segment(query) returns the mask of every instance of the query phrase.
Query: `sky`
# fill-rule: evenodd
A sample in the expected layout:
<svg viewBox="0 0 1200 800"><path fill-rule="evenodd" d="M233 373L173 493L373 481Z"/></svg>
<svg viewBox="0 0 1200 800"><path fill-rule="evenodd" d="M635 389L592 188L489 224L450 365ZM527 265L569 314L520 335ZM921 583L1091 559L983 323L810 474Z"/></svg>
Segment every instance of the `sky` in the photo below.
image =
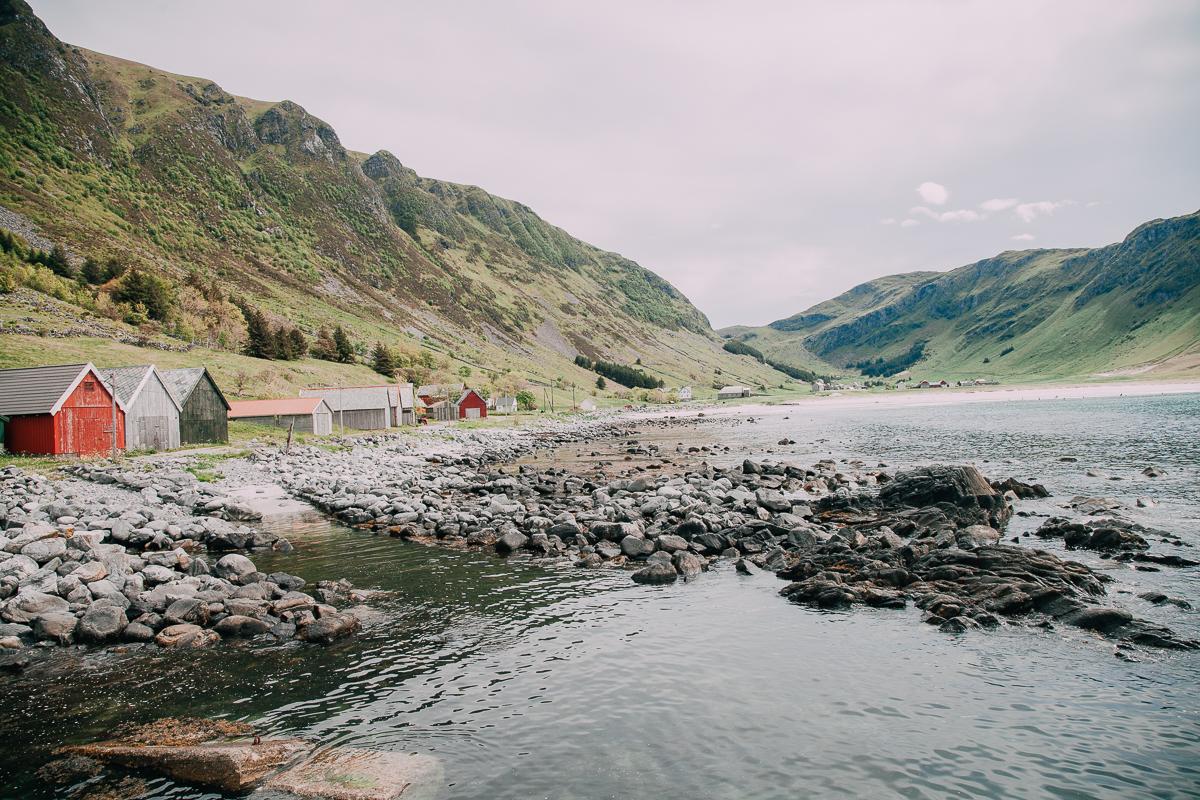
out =
<svg viewBox="0 0 1200 800"><path fill-rule="evenodd" d="M346 147L368 153L385 148L425 176L477 185L522 203L579 238L634 259L678 286L716 325L761 324L793 314L869 279L902 271L951 269L1013 248L1098 246L1119 240L1141 222L1200 210L1200 3L1193 0L1007 2L638 2L580 3L474 0L445 3L277 0L165 3L155 0L32 0L36 13L64 41L187 75L210 78L231 93L266 100L292 99L334 127Z"/></svg>

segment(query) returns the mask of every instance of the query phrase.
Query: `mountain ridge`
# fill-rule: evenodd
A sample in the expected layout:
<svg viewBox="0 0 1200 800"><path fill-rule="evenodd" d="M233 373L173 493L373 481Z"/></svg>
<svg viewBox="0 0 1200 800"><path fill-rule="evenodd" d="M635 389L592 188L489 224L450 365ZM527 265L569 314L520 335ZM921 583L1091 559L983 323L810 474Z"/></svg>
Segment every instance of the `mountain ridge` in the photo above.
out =
<svg viewBox="0 0 1200 800"><path fill-rule="evenodd" d="M892 375L910 368L938 377L1080 377L1144 366L1150 371L1195 371L1200 353L1200 212L1140 224L1121 241L1100 247L1012 250L945 272L913 272L872 280L795 315L758 327L723 328L723 336L749 342L767 354L797 360L806 357L823 361L835 369L873 371L876 361L895 368Z"/></svg>

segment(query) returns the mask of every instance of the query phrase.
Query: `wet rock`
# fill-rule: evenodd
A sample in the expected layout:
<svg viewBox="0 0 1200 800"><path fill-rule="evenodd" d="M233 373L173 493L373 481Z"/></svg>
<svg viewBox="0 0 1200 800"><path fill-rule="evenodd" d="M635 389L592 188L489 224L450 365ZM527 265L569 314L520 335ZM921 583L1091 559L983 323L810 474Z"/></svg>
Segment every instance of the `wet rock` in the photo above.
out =
<svg viewBox="0 0 1200 800"><path fill-rule="evenodd" d="M1040 484L1023 483L1013 478L1008 478L1004 480L991 482L991 486L999 493L1011 492L1017 497L1021 499L1048 498L1050 494L1046 487Z"/></svg>
<svg viewBox="0 0 1200 800"><path fill-rule="evenodd" d="M502 555L510 554L519 550L527 543L528 537L516 531L511 531L498 538L495 545L496 552Z"/></svg>
<svg viewBox="0 0 1200 800"><path fill-rule="evenodd" d="M660 584L671 583L677 580L678 574L673 564L661 562L651 563L644 568L633 573L632 578L635 582L645 584Z"/></svg>
<svg viewBox="0 0 1200 800"><path fill-rule="evenodd" d="M256 568L251 560L245 556L236 553L232 553L221 557L213 567L213 574L226 579L235 581L255 572Z"/></svg>
<svg viewBox="0 0 1200 800"><path fill-rule="evenodd" d="M60 645L68 645L74 641L78 620L74 614L62 612L50 612L37 616L33 622L33 630L37 639L43 641L51 641Z"/></svg>
<svg viewBox="0 0 1200 800"><path fill-rule="evenodd" d="M1117 629L1130 623L1133 619L1132 614L1122 609L1099 607L1089 607L1065 616L1062 621L1080 628L1098 631L1102 633L1111 633Z"/></svg>
<svg viewBox="0 0 1200 800"><path fill-rule="evenodd" d="M77 631L77 635L80 641L90 644L102 644L117 640L121 635L128 623L125 611L120 607L105 605L93 605L80 618Z"/></svg>
<svg viewBox="0 0 1200 800"><path fill-rule="evenodd" d="M343 638L351 636L361 629L361 623L358 618L350 614L326 612L322 614L320 618L299 626L297 635L304 641L326 645Z"/></svg>
<svg viewBox="0 0 1200 800"><path fill-rule="evenodd" d="M979 629L982 626L972 618L959 615L946 620L939 625L939 630L946 633L963 633L969 630Z"/></svg>
<svg viewBox="0 0 1200 800"><path fill-rule="evenodd" d="M237 793L248 791L282 768L311 751L312 745L301 739L266 739L257 744L250 742L211 742L177 745L102 743L65 748L67 752L127 768L154 772L189 784Z"/></svg>
<svg viewBox="0 0 1200 800"><path fill-rule="evenodd" d="M213 630L223 638L249 638L266 633L270 626L262 620L253 617L238 615L231 615L221 619L213 626Z"/></svg>
<svg viewBox="0 0 1200 800"><path fill-rule="evenodd" d="M677 573L686 579L699 574L703 570L704 562L700 557L693 553L684 551L675 553L672 559L673 567Z"/></svg>
<svg viewBox="0 0 1200 800"><path fill-rule="evenodd" d="M182 649L206 647L220 640L220 636L216 632L202 628L194 624L174 624L163 628L155 637L155 642L160 646L166 648L178 648Z"/></svg>
<svg viewBox="0 0 1200 800"><path fill-rule="evenodd" d="M1111 519L1107 519L1094 522L1075 522L1059 517L1053 517L1045 521L1034 533L1040 538L1062 538L1068 548L1090 549L1100 551L1133 550L1145 550L1150 546L1141 533L1149 533L1148 529L1134 523Z"/></svg>
<svg viewBox="0 0 1200 800"><path fill-rule="evenodd" d="M266 791L285 792L298 797L329 800L430 800L441 795L444 784L444 772L439 760L431 756L420 754L336 747L324 750L269 779L263 787Z"/></svg>

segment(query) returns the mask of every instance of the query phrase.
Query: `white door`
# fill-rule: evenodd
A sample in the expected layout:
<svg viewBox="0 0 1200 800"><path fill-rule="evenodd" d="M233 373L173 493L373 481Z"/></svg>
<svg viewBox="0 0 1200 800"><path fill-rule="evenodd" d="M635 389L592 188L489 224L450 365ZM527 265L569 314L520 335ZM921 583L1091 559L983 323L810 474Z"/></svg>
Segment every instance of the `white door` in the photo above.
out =
<svg viewBox="0 0 1200 800"><path fill-rule="evenodd" d="M474 419L476 420L480 418L480 410L477 408L466 408L466 419L470 420Z"/></svg>

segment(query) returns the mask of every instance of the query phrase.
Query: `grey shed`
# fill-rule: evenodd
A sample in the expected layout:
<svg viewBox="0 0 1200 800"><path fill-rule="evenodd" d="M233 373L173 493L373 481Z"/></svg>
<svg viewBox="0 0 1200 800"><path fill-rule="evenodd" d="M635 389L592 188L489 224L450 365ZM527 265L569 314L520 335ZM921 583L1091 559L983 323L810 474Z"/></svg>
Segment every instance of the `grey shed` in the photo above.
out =
<svg viewBox="0 0 1200 800"><path fill-rule="evenodd" d="M126 411L125 426L125 438L126 450L162 450L180 447L180 405L154 366L145 365L98 370L106 383L110 385L115 381L116 395Z"/></svg>
<svg viewBox="0 0 1200 800"><path fill-rule="evenodd" d="M228 414L230 405L205 367L161 370L163 379L180 406L180 441L182 445L198 443L228 443Z"/></svg>

